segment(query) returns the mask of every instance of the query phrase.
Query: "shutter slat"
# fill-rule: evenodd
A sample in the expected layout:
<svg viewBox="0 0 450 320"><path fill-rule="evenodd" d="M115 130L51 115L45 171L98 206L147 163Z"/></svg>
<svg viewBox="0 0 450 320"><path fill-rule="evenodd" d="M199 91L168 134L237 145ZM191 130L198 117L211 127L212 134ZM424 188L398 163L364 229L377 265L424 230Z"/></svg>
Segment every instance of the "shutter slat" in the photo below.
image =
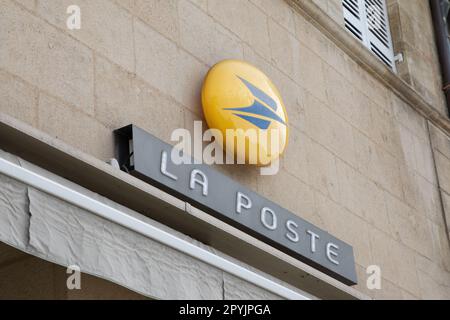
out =
<svg viewBox="0 0 450 320"><path fill-rule="evenodd" d="M391 69L396 70L395 66L391 35L390 34L389 23L387 11L386 0L342 0L343 6L345 28L356 38L361 42L375 55Z"/></svg>
<svg viewBox="0 0 450 320"><path fill-rule="evenodd" d="M358 3L355 1L348 0L344 0L343 3L344 8L350 12L353 16L359 20L360 20L359 15L360 17Z"/></svg>
<svg viewBox="0 0 450 320"><path fill-rule="evenodd" d="M376 56L392 69L395 69L393 50L389 27L387 9L385 1L378 0L365 0L365 5L366 13L365 13L367 24L367 41L372 52L374 52Z"/></svg>
<svg viewBox="0 0 450 320"><path fill-rule="evenodd" d="M350 33L360 41L364 41L364 26L362 22L361 8L360 5L359 0L343 0L344 15L344 19L345 27Z"/></svg>

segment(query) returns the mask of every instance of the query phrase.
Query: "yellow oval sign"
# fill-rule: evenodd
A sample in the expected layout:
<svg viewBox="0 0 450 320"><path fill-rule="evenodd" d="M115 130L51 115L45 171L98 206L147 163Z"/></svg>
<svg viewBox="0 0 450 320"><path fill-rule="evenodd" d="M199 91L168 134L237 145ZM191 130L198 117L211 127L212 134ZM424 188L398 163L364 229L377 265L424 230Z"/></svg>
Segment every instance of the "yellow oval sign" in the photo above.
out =
<svg viewBox="0 0 450 320"><path fill-rule="evenodd" d="M219 141L225 150L241 163L244 158L247 164L267 165L281 156L286 148L289 133L287 113L278 90L267 76L257 68L248 63L237 60L225 60L212 67L205 78L202 90L202 99L203 111L209 128L218 130L222 133L223 141Z"/></svg>

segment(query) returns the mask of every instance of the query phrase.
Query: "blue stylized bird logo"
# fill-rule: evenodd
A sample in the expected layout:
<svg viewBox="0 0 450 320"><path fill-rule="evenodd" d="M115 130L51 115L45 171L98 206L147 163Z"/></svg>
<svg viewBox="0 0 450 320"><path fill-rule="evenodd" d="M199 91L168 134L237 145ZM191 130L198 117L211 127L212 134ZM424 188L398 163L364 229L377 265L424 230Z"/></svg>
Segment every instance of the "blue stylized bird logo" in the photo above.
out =
<svg viewBox="0 0 450 320"><path fill-rule="evenodd" d="M253 95L255 99L252 105L246 107L232 108L224 108L224 110L237 111L247 114L233 113L233 115L237 116L251 123L261 129L266 130L270 125L273 120L286 125L283 119L278 116L275 112L278 108L278 104L268 95L263 91L248 81L238 76L238 77L250 91ZM259 115L267 119L256 117L250 115Z"/></svg>

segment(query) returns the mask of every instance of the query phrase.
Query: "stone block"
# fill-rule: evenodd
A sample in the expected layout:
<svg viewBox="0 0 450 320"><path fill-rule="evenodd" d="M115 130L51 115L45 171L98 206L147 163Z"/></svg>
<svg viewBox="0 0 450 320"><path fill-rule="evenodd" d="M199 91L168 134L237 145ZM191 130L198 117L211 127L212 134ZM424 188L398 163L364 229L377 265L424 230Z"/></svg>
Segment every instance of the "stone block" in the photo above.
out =
<svg viewBox="0 0 450 320"><path fill-rule="evenodd" d="M445 134L439 129L435 126L433 124L429 123L430 132L430 136L432 143L434 149L438 151L449 159L450 159L450 137Z"/></svg>
<svg viewBox="0 0 450 320"><path fill-rule="evenodd" d="M440 188L441 188L448 193L450 193L450 159L445 156L441 153L439 152L435 152L434 156Z"/></svg>
<svg viewBox="0 0 450 320"><path fill-rule="evenodd" d="M315 206L314 193L310 186L305 184L295 177L291 175L284 170L280 170L276 175L270 176L257 176L257 185L258 187L257 192L297 215L308 220L308 217L312 215L315 211ZM291 190L288 192L285 190Z"/></svg>
<svg viewBox="0 0 450 320"><path fill-rule="evenodd" d="M295 32L295 24L294 22L295 16L298 16L293 10L291 6L287 2L283 1L277 1L255 0L249 0L261 9L265 13L271 18L279 24L283 26L285 29L294 34Z"/></svg>
<svg viewBox="0 0 450 320"><path fill-rule="evenodd" d="M369 236L369 226L367 222L338 205L326 197L319 194L317 196L317 212L324 224L327 231L347 243L353 247L356 263L362 266L366 267L371 264L372 258Z"/></svg>
<svg viewBox="0 0 450 320"><path fill-rule="evenodd" d="M128 70L133 72L135 67L133 41L133 33L132 16L123 8L108 0L98 0L94 1L84 0L80 0L74 3L80 7L81 21L81 29L69 30L67 26L67 19L71 16L67 12L67 8L75 2L68 0L57 1L49 0L38 0L37 5L37 14L61 30L69 34L73 37L79 40L95 51L98 52Z"/></svg>
<svg viewBox="0 0 450 320"><path fill-rule="evenodd" d="M283 159L284 169L288 172L301 180L306 184L310 184L310 175L311 168L317 172L316 168L310 166L308 160L311 141L310 138L300 131L299 131L291 127L290 133L290 137L289 144L282 159Z"/></svg>
<svg viewBox="0 0 450 320"><path fill-rule="evenodd" d="M114 142L112 130L106 127L94 118L59 100L41 93L39 98L38 117L38 128L52 136L84 152L106 161L114 156Z"/></svg>
<svg viewBox="0 0 450 320"><path fill-rule="evenodd" d="M0 42L3 48L0 52L0 67L9 72L22 78L28 82L74 105L79 109L92 114L94 109L94 93L93 58L92 51L75 39L37 18L8 0L1 0L0 5L2 9L0 13Z"/></svg>
<svg viewBox="0 0 450 320"><path fill-rule="evenodd" d="M299 84L321 101L325 103L327 102L326 84L326 79L328 76L324 61L312 51L302 44L300 44L299 53L299 57L294 57L294 61L299 60L299 66L294 65L294 68L298 68L297 77Z"/></svg>
<svg viewBox="0 0 450 320"><path fill-rule="evenodd" d="M271 48L272 60L275 66L291 78L298 82L300 79L300 65L306 64L306 61L302 61L300 44L296 38L281 26L274 21L270 19L269 24L270 44ZM306 79L307 75L306 75L301 79ZM300 83L301 85L305 87L304 83Z"/></svg>
<svg viewBox="0 0 450 320"><path fill-rule="evenodd" d="M309 170L309 179L311 185L328 197L337 202L339 202L339 182L336 163L336 157L329 151L317 143L312 142L307 145L307 151L306 149L307 157L307 162Z"/></svg>
<svg viewBox="0 0 450 320"><path fill-rule="evenodd" d="M149 85L144 81L111 63L107 59L96 58L96 97L97 101L96 118L105 126L112 130L116 129L129 124L134 124L151 133L163 140L169 143L172 131L178 128L183 128L184 124L183 107L173 99L162 93Z"/></svg>
<svg viewBox="0 0 450 320"><path fill-rule="evenodd" d="M337 164L338 179L340 194L340 201L347 209L364 219L373 226L385 231L387 233L389 233L389 221L386 208L384 196L384 192L379 186L345 163L339 160L338 159Z"/></svg>
<svg viewBox="0 0 450 320"><path fill-rule="evenodd" d="M185 51L180 49L175 43L167 39L139 21L135 21L136 61L137 59L137 75L141 77L151 85L166 94L171 96L181 104L195 111L201 103L200 95L202 83L207 71L207 67Z"/></svg>
<svg viewBox="0 0 450 320"><path fill-rule="evenodd" d="M37 104L38 90L34 87L22 81L8 73L0 70L0 112L5 113L29 124L36 125L37 119Z"/></svg>
<svg viewBox="0 0 450 320"><path fill-rule="evenodd" d="M353 131L351 125L328 108L311 94L308 91L305 95L305 104L306 116L305 121L306 133L314 140L327 148L340 158L353 165L356 165L355 160L355 155Z"/></svg>
<svg viewBox="0 0 450 320"><path fill-rule="evenodd" d="M268 28L268 19L266 14L258 7L249 1L231 0L226 1L214 0L208 0L208 13L223 26L231 31L255 50L261 56L267 59L270 59L271 48L270 44Z"/></svg>
<svg viewBox="0 0 450 320"><path fill-rule="evenodd" d="M179 2L178 0L113 0L118 4L129 10L132 14L140 19L152 28L166 37L174 41L179 41L179 35L178 6Z"/></svg>
<svg viewBox="0 0 450 320"><path fill-rule="evenodd" d="M183 0L178 3L179 8L180 26L180 43L185 49L210 66L226 59L243 59L243 48L241 42L237 37L222 26L191 2L186 0Z"/></svg>
<svg viewBox="0 0 450 320"><path fill-rule="evenodd" d="M400 198L403 197L402 185L400 181L400 171L398 161L395 157L373 142L367 137L354 130L354 136L356 155L356 163L357 161L359 171L366 175L374 181L388 190L393 194Z"/></svg>

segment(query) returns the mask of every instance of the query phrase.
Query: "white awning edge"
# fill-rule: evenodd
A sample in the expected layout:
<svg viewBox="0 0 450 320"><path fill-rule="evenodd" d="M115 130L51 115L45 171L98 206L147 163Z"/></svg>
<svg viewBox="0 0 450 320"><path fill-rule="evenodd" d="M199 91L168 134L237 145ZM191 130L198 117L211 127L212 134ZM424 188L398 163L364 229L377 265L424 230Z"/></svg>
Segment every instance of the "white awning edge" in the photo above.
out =
<svg viewBox="0 0 450 320"><path fill-rule="evenodd" d="M132 216L60 184L32 171L22 167L4 159L0 158L0 173L1 173L69 203L86 210L98 216L115 223L176 250L182 252L207 264L226 272L286 299L293 300L312 300L309 296L292 290L265 277L195 245L173 235L155 226L153 226Z"/></svg>

